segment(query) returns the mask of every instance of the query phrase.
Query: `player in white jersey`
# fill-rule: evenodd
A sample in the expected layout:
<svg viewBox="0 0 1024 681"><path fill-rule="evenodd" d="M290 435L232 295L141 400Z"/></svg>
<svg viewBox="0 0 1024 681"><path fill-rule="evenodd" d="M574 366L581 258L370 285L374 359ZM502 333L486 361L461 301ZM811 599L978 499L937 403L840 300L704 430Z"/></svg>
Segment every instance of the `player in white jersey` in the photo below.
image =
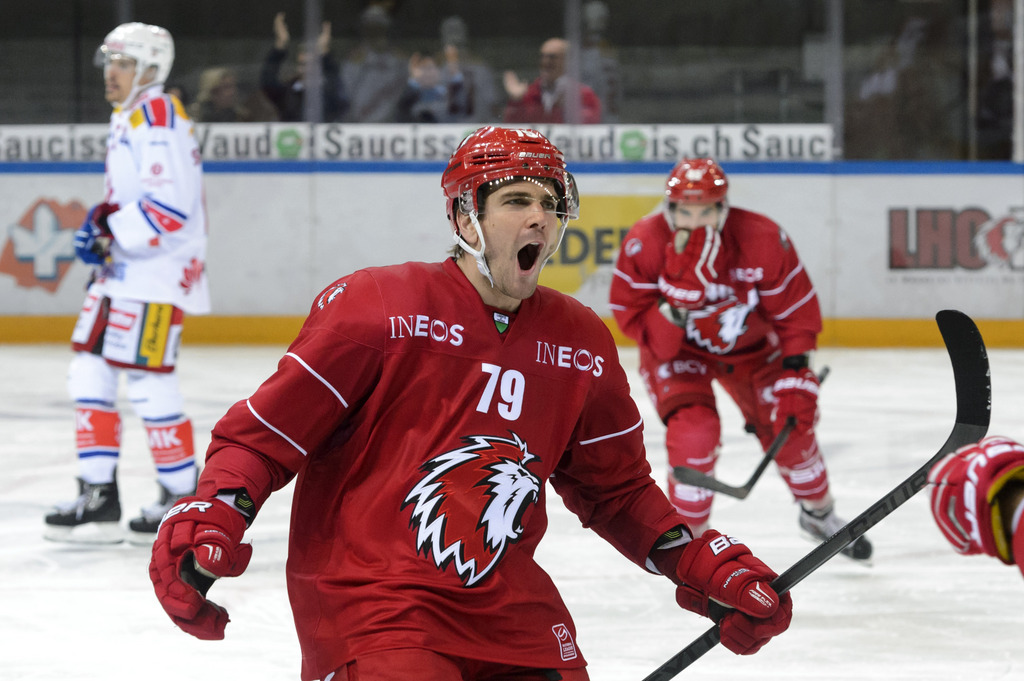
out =
<svg viewBox="0 0 1024 681"><path fill-rule="evenodd" d="M191 123L178 99L162 91L174 59L174 43L167 29L140 23L126 23L110 32L97 52L97 65L103 68L106 100L113 106L106 152L103 201L93 207L75 237L76 255L95 270L71 339L75 355L68 373L69 392L76 405L76 428L80 494L73 502L62 504L44 519L48 540L112 544L124 539L116 474L120 445L121 420L117 407L119 376L126 373L127 394L136 414L143 420L161 491L158 501L129 523L130 537L151 542L163 513L179 498L194 493L196 478L191 422L184 413L175 365L184 315L210 312L206 265L207 224L203 199L201 157Z"/></svg>

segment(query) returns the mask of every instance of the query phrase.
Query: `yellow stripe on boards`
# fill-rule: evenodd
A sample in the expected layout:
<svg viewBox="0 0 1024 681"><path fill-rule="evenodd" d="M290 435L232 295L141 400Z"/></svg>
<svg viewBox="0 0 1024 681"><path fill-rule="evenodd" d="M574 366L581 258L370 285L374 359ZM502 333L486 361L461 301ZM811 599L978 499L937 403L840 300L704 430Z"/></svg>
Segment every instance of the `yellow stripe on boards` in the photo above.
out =
<svg viewBox="0 0 1024 681"><path fill-rule="evenodd" d="M943 343L934 319L826 319L818 344L822 347L942 347ZM184 343L211 344L289 344L299 332L305 316L190 316L185 314L183 338ZM0 316L0 343L68 343L76 320L75 316ZM994 320L976 319L978 326L988 348L1024 348L1024 320ZM605 320L618 345L626 347L635 346L634 342L623 334L611 317Z"/></svg>

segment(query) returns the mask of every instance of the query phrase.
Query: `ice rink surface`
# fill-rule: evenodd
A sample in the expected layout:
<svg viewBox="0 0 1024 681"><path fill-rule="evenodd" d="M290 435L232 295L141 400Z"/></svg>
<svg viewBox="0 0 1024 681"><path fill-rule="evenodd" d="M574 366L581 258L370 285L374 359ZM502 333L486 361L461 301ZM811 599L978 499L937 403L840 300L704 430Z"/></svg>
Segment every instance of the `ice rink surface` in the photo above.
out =
<svg viewBox="0 0 1024 681"><path fill-rule="evenodd" d="M76 492L72 408L64 383L70 352L65 346L0 346L0 582L0 680L298 680L299 652L285 590L284 568L291 485L270 499L248 535L256 550L245 575L215 584L210 596L229 610L232 619L223 642L201 642L177 630L159 607L147 575L148 550L128 545L81 549L42 540L43 516L55 502L71 499ZM678 679L749 679L758 681L1024 679L1024 582L1019 571L989 558L957 556L934 527L922 491L868 533L876 549L870 568L837 556L794 588L795 611L791 629L753 657L737 657L719 646L679 675ZM815 363L833 370L822 390L819 432L840 514L850 520L900 483L939 450L951 430L955 413L953 378L945 350L862 350L825 348ZM552 493L549 504L550 530L538 553L574 613L579 642L594 681L640 680L707 629L710 622L677 608L669 581L644 573L579 524ZM273 369L284 347L201 347L185 345L179 363L188 412L194 421L198 451L205 451L212 426L233 402L248 396ZM780 573L814 547L797 531L797 509L772 467L743 502L718 495L711 524L743 540ZM993 419L989 433L1024 438L1024 351L990 350L993 381ZM125 518L155 499L156 488L141 425L124 400L123 449L119 477ZM724 447L717 476L733 485L744 482L761 456L730 401L722 401ZM635 349L621 351L646 423L647 448L657 481L663 483L666 468L663 429L638 381Z"/></svg>

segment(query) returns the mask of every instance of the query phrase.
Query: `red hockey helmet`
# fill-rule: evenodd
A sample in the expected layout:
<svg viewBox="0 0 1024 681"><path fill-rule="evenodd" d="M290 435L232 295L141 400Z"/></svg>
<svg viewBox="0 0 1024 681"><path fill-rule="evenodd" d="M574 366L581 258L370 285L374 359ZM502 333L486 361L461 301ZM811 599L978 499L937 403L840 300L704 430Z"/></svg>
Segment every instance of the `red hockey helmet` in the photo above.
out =
<svg viewBox="0 0 1024 681"><path fill-rule="evenodd" d="M578 218L579 198L574 179L567 171L563 155L544 135L534 130L485 126L465 138L452 155L442 177L442 187L446 198L448 217L457 230L457 210L465 214L475 214L480 212L478 189L491 181L519 177L546 178L555 182L559 200L558 213L563 225L570 219Z"/></svg>
<svg viewBox="0 0 1024 681"><path fill-rule="evenodd" d="M692 203L703 204L724 202L728 191L728 180L722 168L711 158L684 158L674 166L666 182L665 195L669 203Z"/></svg>

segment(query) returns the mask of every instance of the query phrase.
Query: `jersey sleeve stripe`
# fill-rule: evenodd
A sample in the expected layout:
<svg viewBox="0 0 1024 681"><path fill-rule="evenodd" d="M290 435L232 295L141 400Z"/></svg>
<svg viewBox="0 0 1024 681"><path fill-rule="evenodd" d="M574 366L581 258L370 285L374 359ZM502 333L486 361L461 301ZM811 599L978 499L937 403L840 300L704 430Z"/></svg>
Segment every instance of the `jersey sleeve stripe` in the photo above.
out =
<svg viewBox="0 0 1024 681"><path fill-rule="evenodd" d="M156 200L151 197L148 197L144 199L147 203L176 218L183 221L187 219L187 215L181 211Z"/></svg>
<svg viewBox="0 0 1024 681"><path fill-rule="evenodd" d="M330 390L342 405L347 409L349 405L340 394L330 383L314 370L303 360L296 354L288 351L285 356L293 357L301 366Z"/></svg>
<svg viewBox="0 0 1024 681"><path fill-rule="evenodd" d="M763 297L777 295L781 293L786 289L793 278L798 274L803 271L803 265L799 264L794 270L789 273L781 285L774 289L760 291L759 294Z"/></svg>
<svg viewBox="0 0 1024 681"><path fill-rule="evenodd" d="M183 227L187 217L183 214L150 198L144 198L140 203L140 208L152 227L161 234L177 231Z"/></svg>
<svg viewBox="0 0 1024 681"><path fill-rule="evenodd" d="M586 445L624 435L633 431L640 427L643 423L642 417L636 424L624 430L614 433L609 434L586 440L579 441L579 445Z"/></svg>
<svg viewBox="0 0 1024 681"><path fill-rule="evenodd" d="M813 299L816 294L814 288L811 291L796 303L789 308L774 316L774 319L779 320L784 319L802 306L810 300Z"/></svg>
<svg viewBox="0 0 1024 681"><path fill-rule="evenodd" d="M657 289L658 287L657 283L641 282L637 282L628 275L620 270L615 269L612 274L621 278L626 281L631 288L636 289Z"/></svg>
<svg viewBox="0 0 1024 681"><path fill-rule="evenodd" d="M304 456L307 456L308 452L296 442L280 430L272 425L261 416L254 408L251 404L250 400L246 400L246 404L249 410L262 424L285 440L290 444Z"/></svg>
<svg viewBox="0 0 1024 681"><path fill-rule="evenodd" d="M167 100L163 97L159 97L151 100L143 104L142 109L147 122L150 127L173 127L173 107L169 107Z"/></svg>

